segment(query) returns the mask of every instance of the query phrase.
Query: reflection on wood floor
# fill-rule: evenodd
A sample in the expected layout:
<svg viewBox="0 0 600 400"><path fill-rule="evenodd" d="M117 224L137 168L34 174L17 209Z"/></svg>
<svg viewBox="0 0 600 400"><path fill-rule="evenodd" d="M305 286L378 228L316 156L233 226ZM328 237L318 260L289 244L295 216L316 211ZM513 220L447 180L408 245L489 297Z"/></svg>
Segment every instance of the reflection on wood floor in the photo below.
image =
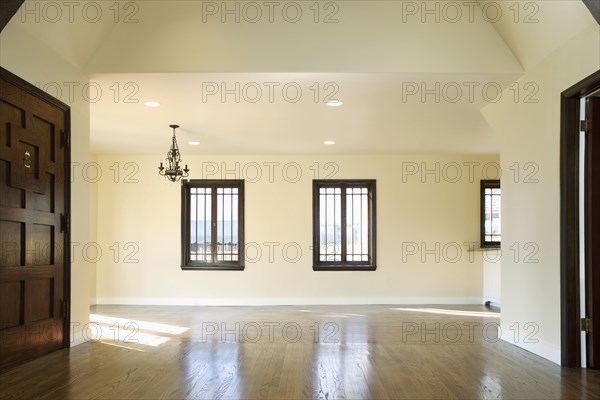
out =
<svg viewBox="0 0 600 400"><path fill-rule="evenodd" d="M600 371L563 369L553 363L497 338L499 314L479 306L372 306L193 307L151 306L94 306L85 338L88 342L46 356L12 370L0 376L0 399L276 399L428 399L432 398L475 399L517 398L522 399L573 399L598 398L600 394ZM534 321L523 321L521 328L525 335L517 336L515 331L503 332L514 341L535 341L542 333Z"/></svg>

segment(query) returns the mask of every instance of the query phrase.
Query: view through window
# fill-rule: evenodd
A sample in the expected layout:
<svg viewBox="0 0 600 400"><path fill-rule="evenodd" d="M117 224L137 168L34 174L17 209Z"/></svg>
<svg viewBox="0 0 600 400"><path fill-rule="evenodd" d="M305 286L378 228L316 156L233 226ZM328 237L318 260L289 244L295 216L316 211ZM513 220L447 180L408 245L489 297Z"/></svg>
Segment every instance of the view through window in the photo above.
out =
<svg viewBox="0 0 600 400"><path fill-rule="evenodd" d="M325 269L329 270L350 269L375 269L375 180L315 180L313 184L313 260L314 270Z"/></svg>
<svg viewBox="0 0 600 400"><path fill-rule="evenodd" d="M222 181L200 180L191 180L184 183L182 189L182 260L182 268L187 269L201 268L216 269L243 269L243 212L244 190L243 180L226 180Z"/></svg>
<svg viewBox="0 0 600 400"><path fill-rule="evenodd" d="M481 187L481 247L500 247L501 241L501 195L500 180L481 180Z"/></svg>

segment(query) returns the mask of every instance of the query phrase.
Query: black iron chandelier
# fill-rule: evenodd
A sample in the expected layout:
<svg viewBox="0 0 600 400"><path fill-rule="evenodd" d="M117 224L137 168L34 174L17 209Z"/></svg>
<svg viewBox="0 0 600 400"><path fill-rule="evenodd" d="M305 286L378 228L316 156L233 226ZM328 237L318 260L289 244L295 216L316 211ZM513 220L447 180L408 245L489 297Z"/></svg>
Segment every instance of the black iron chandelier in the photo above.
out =
<svg viewBox="0 0 600 400"><path fill-rule="evenodd" d="M175 130L180 126L173 124L173 125L169 125L173 130L172 142L171 147L167 154L167 158L165 160L168 164L166 168L163 166L163 162L161 162L159 167L158 167L160 175L173 182L178 182L181 178L185 178L189 176L189 170L186 163L185 168L181 169L181 164L182 162L180 153L178 147Z"/></svg>

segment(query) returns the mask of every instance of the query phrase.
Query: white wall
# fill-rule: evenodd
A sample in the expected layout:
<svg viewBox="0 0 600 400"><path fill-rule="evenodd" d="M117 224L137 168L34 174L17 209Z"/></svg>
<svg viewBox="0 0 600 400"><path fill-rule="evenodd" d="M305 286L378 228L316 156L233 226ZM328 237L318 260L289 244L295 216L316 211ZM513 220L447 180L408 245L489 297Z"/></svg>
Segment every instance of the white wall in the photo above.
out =
<svg viewBox="0 0 600 400"><path fill-rule="evenodd" d="M155 304L305 304L342 303L482 303L482 252L469 252L465 242L479 243L479 180L485 165L490 179L497 176L498 156L425 155L421 156L251 156L184 157L191 169L191 178L246 178L245 230L248 260L244 271L181 271L180 266L180 185L168 183L158 175L157 167L162 157L99 155L102 176L98 181L98 247L103 251L97 262L97 303ZM322 177L335 170L325 168L326 162L338 167L335 178L372 178L377 180L377 271L313 271L311 250L312 180L317 170ZM421 172L403 177L403 172L413 167L435 170L437 163L439 184L434 173L421 177ZM414 253L416 245L422 251L424 242L428 249L440 248L437 254ZM134 263L125 263L124 256L139 248ZM267 242L278 242L271 261ZM126 175L135 171L137 182L125 183ZM267 163L277 163L271 180ZM215 176L206 174L215 166L220 170ZM300 248L303 254L296 260L296 248ZM225 168L231 171L226 177L220 174ZM287 260L281 249L288 246ZM90 179L97 180L96 175L90 171ZM299 170L301 179L293 183ZM257 244L263 256L258 258ZM473 165L472 177L468 165Z"/></svg>
<svg viewBox="0 0 600 400"><path fill-rule="evenodd" d="M518 82L523 88L526 83L534 83L539 89L535 103L516 102L504 95L501 102L488 105L483 111L490 124L501 135L502 193L502 247L504 256L502 260L502 327L506 339L558 363L560 359L560 224L559 180L560 93L600 68L600 28L594 24L558 49L534 67L530 68ZM534 329L538 330L534 336L540 343L526 343L523 338ZM534 168L538 171L531 178L538 180L527 183L526 174L534 172ZM514 340L515 323L520 329L519 340ZM515 248L515 243L521 253L515 258ZM514 174L518 162L519 176ZM530 323L528 331L523 328L526 323Z"/></svg>
<svg viewBox="0 0 600 400"><path fill-rule="evenodd" d="M22 28L21 24L8 24L2 32L0 39L0 65L31 83L48 88L49 93L56 96L57 92L53 92L51 88L59 87L66 88L65 83L72 82L78 82L82 86L89 80L69 64L53 53L45 46L30 37ZM82 339L81 329L89 320L89 263L84 262L79 258L74 258L71 267L71 321L74 326L75 334L71 337ZM83 165L89 162L89 105L82 96L76 96L71 99L64 93L59 99L71 106L71 145L72 161ZM72 198L71 219L72 225L71 238L72 242L88 243L90 239L90 200L88 183L74 175L72 183Z"/></svg>
<svg viewBox="0 0 600 400"><path fill-rule="evenodd" d="M485 302L489 301L494 307L501 307L501 277L502 251L498 249L483 250L483 301Z"/></svg>

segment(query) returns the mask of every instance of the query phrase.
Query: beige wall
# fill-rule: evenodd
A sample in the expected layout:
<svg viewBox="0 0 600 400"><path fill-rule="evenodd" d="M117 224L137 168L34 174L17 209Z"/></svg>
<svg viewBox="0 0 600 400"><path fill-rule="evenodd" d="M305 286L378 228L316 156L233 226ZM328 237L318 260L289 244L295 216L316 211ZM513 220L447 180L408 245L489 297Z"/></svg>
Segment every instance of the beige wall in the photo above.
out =
<svg viewBox="0 0 600 400"><path fill-rule="evenodd" d="M99 155L102 177L98 182L98 247L102 249L102 256L97 263L97 294L99 303L170 304L293 304L352 303L479 303L482 296L482 267L481 252L469 252L465 242L479 242L479 179L486 164L488 174L496 176L498 158L493 156L368 156L184 157L191 167L191 178L245 178L247 263L244 271L181 271L180 266L180 185L168 183L156 173L161 157ZM377 180L377 271L333 272L313 272L311 250L312 180L317 170L322 178L330 172L336 178L372 178ZM412 172L414 167L435 170L439 170L439 184L434 173L422 177L420 172L403 177L402 171ZM134 263L125 262L124 257L138 249ZM129 177L139 181L126 183L124 175L137 171ZM440 250L429 255L422 251L424 242L426 249ZM275 249L272 259L269 254L270 245ZM225 168L231 171L225 176L220 175ZM120 177L115 176L115 169L121 170ZM220 171L215 174L207 174L216 168ZM268 165L274 165L271 177ZM297 248L303 253L297 258ZM118 256L114 245L120 248Z"/></svg>
<svg viewBox="0 0 600 400"><path fill-rule="evenodd" d="M57 87L66 88L65 84L79 83L81 88L89 80L76 69L51 52L48 48L30 37L23 31L20 24L9 24L2 32L0 39L0 65L31 83L47 88L49 93L55 96L59 93L52 90ZM84 165L89 162L89 104L80 93L69 99L66 89L59 99L71 106L71 150L73 163ZM85 262L80 258L74 258L71 267L71 321L74 325L74 339L83 337L78 332L89 320L89 275L90 263ZM88 183L75 173L72 180L72 199L71 218L72 224L71 241L79 243L88 243L90 239L90 199Z"/></svg>
<svg viewBox="0 0 600 400"><path fill-rule="evenodd" d="M527 72L518 82L522 86L530 81L539 88L535 103L517 102L503 98L501 102L488 106L482 111L492 126L501 135L502 193L502 243L504 256L502 260L502 328L511 342L524 347L556 362L560 362L560 260L559 181L560 93L600 68L600 28L596 24L578 35ZM522 339L534 329L539 331L534 335L540 343L527 343ZM514 341L515 324L519 324L520 340ZM508 247L516 244L520 249L519 257L515 257L515 251ZM537 172L529 177L538 181L527 180L526 174L534 172L534 167ZM528 330L522 329L526 323L533 323ZM535 251L535 255L526 260L526 256ZM516 166L520 171L519 177L515 175Z"/></svg>
<svg viewBox="0 0 600 400"><path fill-rule="evenodd" d="M97 243L98 221L98 185L94 184L89 184L90 194L90 243ZM89 262L84 259L83 261L89 264L89 301L90 305L95 305L97 302L96 298L97 296L96 290L97 272L96 261ZM90 158L90 165L94 165L98 162L98 158L96 155L92 154ZM83 174L83 166L81 172L82 179L88 176ZM90 171L89 168L85 171Z"/></svg>

